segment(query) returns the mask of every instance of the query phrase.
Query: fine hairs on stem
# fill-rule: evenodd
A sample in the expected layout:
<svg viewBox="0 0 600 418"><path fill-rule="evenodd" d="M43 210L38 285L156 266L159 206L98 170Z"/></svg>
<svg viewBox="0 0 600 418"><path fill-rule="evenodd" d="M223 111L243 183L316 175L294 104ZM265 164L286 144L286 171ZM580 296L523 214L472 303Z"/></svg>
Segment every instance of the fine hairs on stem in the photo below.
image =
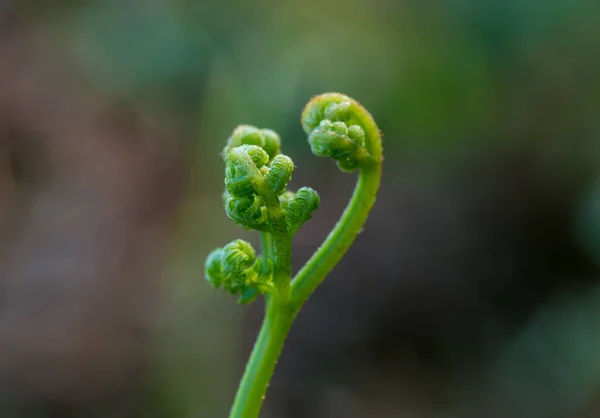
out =
<svg viewBox="0 0 600 418"><path fill-rule="evenodd" d="M320 205L320 198L317 192L309 187L303 187L295 192L285 190L295 168L293 161L287 156L280 153L281 141L274 131L241 124L232 133L223 152L225 167L225 212L237 225L260 232L261 252L258 256L250 243L239 239L213 251L205 261L205 279L216 288L221 288L238 297L238 303L251 303L262 293L265 297L265 317L230 411L229 418L258 418L272 374L290 329L296 316L305 302L344 255L362 228L376 199L381 177L382 155L381 135L371 114L356 101L340 93L327 93L312 98L302 113L301 122L313 154L332 158L343 172L359 171L358 181L352 196L340 219L323 243L296 275L291 278L292 237Z"/></svg>

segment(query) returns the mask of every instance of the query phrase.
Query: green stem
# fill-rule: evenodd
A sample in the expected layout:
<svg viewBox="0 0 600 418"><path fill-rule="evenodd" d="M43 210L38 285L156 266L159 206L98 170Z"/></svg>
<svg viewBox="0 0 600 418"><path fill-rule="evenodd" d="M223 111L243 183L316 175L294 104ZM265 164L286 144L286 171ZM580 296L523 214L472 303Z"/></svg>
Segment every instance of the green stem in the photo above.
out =
<svg viewBox="0 0 600 418"><path fill-rule="evenodd" d="M276 364L294 319L304 302L339 261L350 246L364 224L375 201L381 177L381 164L374 162L361 169L357 185L352 197L339 222L319 249L297 275L292 284L291 300L282 300L270 299L262 326L242 379L229 418L257 418ZM283 234L274 238L276 267L281 275L289 271L286 267L290 261L290 243ZM261 240L263 246L269 239L262 233ZM278 284L287 284L290 280L280 279Z"/></svg>
<svg viewBox="0 0 600 418"><path fill-rule="evenodd" d="M274 226L272 233L261 233L261 242L265 256L269 256L274 261L274 281L277 288L277 297L270 297L265 299L266 305L265 317L259 334L238 389L230 414L230 418L257 418L259 414L271 377L287 336L297 312L290 303L291 261L291 252L292 238L285 228L285 222L280 205L269 206L271 219Z"/></svg>
<svg viewBox="0 0 600 418"><path fill-rule="evenodd" d="M265 258L266 259L271 259L271 261L274 257L273 238L271 234L267 232L261 232L260 235L260 240L262 252L262 254Z"/></svg>
<svg viewBox="0 0 600 418"><path fill-rule="evenodd" d="M279 300L281 302L289 301L290 297L291 279L291 260L292 239L289 234L285 233L286 234L273 234L274 248L274 282L276 287L278 288Z"/></svg>
<svg viewBox="0 0 600 418"><path fill-rule="evenodd" d="M340 103L347 100L351 101L353 123L357 122L365 131L367 135L366 145L368 158L360 160L360 172L357 184L350 202L335 227L318 250L298 273L295 279L291 282L291 235L286 226L284 214L277 196L267 187L262 177L256 173L252 173L257 191L265 200L271 225L271 233L261 233L261 242L263 255L274 262L274 281L277 291L266 300L266 311L262 326L237 392L229 417L234 418L257 418L276 364L279 358L289 331L296 316L303 304L340 260L361 230L375 201L380 184L382 155L380 134L370 114L356 102L342 95L333 93L316 97L311 102L318 106L320 102ZM303 113L303 121L305 117L309 119L324 115L325 111L310 107L310 102ZM237 156L234 148L230 154L252 166L249 156L242 153ZM303 127L307 133L315 126L303 123Z"/></svg>
<svg viewBox="0 0 600 418"><path fill-rule="evenodd" d="M298 310L344 255L351 245L363 226L375 201L381 178L381 164L374 161L361 169L358 181L351 199L339 221L320 247L298 273L292 282L292 302Z"/></svg>
<svg viewBox="0 0 600 418"><path fill-rule="evenodd" d="M297 312L289 303L281 304L273 300L268 306L260 332L245 370L229 416L231 418L258 418L266 392L268 386L285 341Z"/></svg>
<svg viewBox="0 0 600 418"><path fill-rule="evenodd" d="M289 300L291 276L291 264L292 236L288 233L285 221L285 217L277 196L267 190L263 183L259 186L263 188L262 196L264 197L272 227L270 234L272 238L272 245L274 268L274 283L278 290L279 297L278 298L280 302Z"/></svg>

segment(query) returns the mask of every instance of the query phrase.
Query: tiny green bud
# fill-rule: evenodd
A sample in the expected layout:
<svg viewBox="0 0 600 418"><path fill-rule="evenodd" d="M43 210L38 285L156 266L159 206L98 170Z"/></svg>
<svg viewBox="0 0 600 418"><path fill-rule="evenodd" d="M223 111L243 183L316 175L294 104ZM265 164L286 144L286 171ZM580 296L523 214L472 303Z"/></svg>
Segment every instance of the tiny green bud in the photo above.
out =
<svg viewBox="0 0 600 418"><path fill-rule="evenodd" d="M268 161L271 161L280 151L280 139L277 133L269 129L260 129L254 126L248 125L240 125L235 128L232 134L229 138L222 154L226 155L228 150L243 145L252 145L260 147L268 154Z"/></svg>
<svg viewBox="0 0 600 418"><path fill-rule="evenodd" d="M348 117L351 111L352 104L349 100L347 101L342 101L338 103L333 102L328 105L325 110L324 117L330 120L338 120L345 121Z"/></svg>
<svg viewBox="0 0 600 418"><path fill-rule="evenodd" d="M225 181L226 194L225 209L228 216L237 224L247 229L266 230L269 226L267 209L263 197L258 194L256 186L264 181L262 173L267 170L268 154L261 148L254 145L243 145L227 150L226 158Z"/></svg>
<svg viewBox="0 0 600 418"><path fill-rule="evenodd" d="M228 194L225 203L225 210L227 215L237 224L247 229L264 230L268 230L269 225L268 212L262 197L256 194L241 197Z"/></svg>
<svg viewBox="0 0 600 418"><path fill-rule="evenodd" d="M346 137L348 132L348 128L344 122L334 122L329 126L331 126L331 130L337 134L343 137Z"/></svg>
<svg viewBox="0 0 600 418"><path fill-rule="evenodd" d="M344 122L334 122L324 119L319 126L310 132L308 140L313 153L318 156L327 156L337 161L341 169L345 171L353 171L366 156L366 150L364 146L364 141L360 141L359 131L355 128L352 129L353 138L349 136L349 130ZM358 141L354 140L358 136Z"/></svg>
<svg viewBox="0 0 600 418"><path fill-rule="evenodd" d="M261 168L269 162L269 155L260 147L252 145L244 145L237 148L241 149L248 154L257 168Z"/></svg>
<svg viewBox="0 0 600 418"><path fill-rule="evenodd" d="M222 287L231 294L240 294L239 303L247 303L255 299L257 294L274 291L273 278L273 268L271 260L256 257L255 251L250 243L237 239L223 247L215 250L207 257L205 264L205 277L215 288Z"/></svg>
<svg viewBox="0 0 600 418"><path fill-rule="evenodd" d="M233 196L245 197L253 194L254 188L250 177L246 176L234 177L230 177L226 176L225 181L226 192Z"/></svg>
<svg viewBox="0 0 600 418"><path fill-rule="evenodd" d="M293 235L307 221L312 218L312 213L320 206L320 197L316 191L309 187L301 187L287 203L284 207L284 211L288 232Z"/></svg>
<svg viewBox="0 0 600 418"><path fill-rule="evenodd" d="M253 265L256 259L256 254L251 244L241 239L237 239L228 244L223 248L222 271L223 276L231 280L232 277L245 275Z"/></svg>
<svg viewBox="0 0 600 418"><path fill-rule="evenodd" d="M274 158L268 171L265 176L265 181L270 190L271 190L277 195L282 194L291 178L294 168L294 163L290 158L282 154L279 154Z"/></svg>
<svg viewBox="0 0 600 418"><path fill-rule="evenodd" d="M280 147L281 141L279 135L275 131L268 129L262 129L261 131L264 141L262 148L267 152L271 161L280 153Z"/></svg>
<svg viewBox="0 0 600 418"><path fill-rule="evenodd" d="M205 263L205 278L213 287L218 288L222 285L223 277L221 267L221 261L223 257L223 248L218 248L211 252L208 256Z"/></svg>
<svg viewBox="0 0 600 418"><path fill-rule="evenodd" d="M234 130L231 136L228 140L227 145L229 147L235 147L246 144L247 145L251 145L262 146L262 138L260 134L260 129L254 126L248 125L238 125Z"/></svg>
<svg viewBox="0 0 600 418"><path fill-rule="evenodd" d="M264 166L268 161L268 155L260 147L251 145L243 145L230 149L226 154L225 181L226 189L229 193L235 196L248 196L255 192L255 188L254 183L261 178L259 168Z"/></svg>
<svg viewBox="0 0 600 418"><path fill-rule="evenodd" d="M362 147L366 145L364 143L365 139L365 135L364 131L360 126L356 125L351 125L348 129L348 136L356 145Z"/></svg>

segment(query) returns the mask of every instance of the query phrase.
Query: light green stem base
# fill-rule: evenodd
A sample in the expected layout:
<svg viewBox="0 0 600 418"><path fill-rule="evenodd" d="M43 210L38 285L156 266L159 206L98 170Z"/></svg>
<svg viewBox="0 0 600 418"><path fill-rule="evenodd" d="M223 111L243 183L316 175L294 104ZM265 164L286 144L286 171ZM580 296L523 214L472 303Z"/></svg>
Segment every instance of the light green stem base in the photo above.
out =
<svg viewBox="0 0 600 418"><path fill-rule="evenodd" d="M230 418L254 418L258 417L271 378L276 364L282 351L283 346L297 312L288 304L280 304L273 301L268 304L263 324L244 373L230 413Z"/></svg>

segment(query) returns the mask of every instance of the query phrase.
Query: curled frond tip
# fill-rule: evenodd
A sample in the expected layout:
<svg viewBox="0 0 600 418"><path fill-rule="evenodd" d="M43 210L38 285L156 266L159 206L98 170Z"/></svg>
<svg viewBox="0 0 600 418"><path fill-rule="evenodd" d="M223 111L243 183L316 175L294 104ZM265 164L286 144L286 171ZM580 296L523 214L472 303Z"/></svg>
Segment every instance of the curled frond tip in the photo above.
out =
<svg viewBox="0 0 600 418"><path fill-rule="evenodd" d="M342 171L352 171L372 162L379 163L381 159L381 136L372 116L362 105L349 97L339 93L326 93L312 98L306 106L302 114L301 121L303 129L308 135L308 139L312 152L318 156L326 156L334 159Z"/></svg>
<svg viewBox="0 0 600 418"><path fill-rule="evenodd" d="M227 151L235 147L242 145L254 145L263 149L268 155L268 160L271 161L280 153L280 147L281 141L279 135L271 129L260 129L254 126L248 125L240 125L235 128L232 134L229 138L226 146L222 153L226 158Z"/></svg>
<svg viewBox="0 0 600 418"><path fill-rule="evenodd" d="M222 248L218 248L209 254L205 263L205 279L216 288L222 288L232 294L238 294L247 298L249 294L264 293L272 290L273 286L272 281L272 267L270 263L259 257L257 259L255 251L250 243L239 239L236 239Z"/></svg>

